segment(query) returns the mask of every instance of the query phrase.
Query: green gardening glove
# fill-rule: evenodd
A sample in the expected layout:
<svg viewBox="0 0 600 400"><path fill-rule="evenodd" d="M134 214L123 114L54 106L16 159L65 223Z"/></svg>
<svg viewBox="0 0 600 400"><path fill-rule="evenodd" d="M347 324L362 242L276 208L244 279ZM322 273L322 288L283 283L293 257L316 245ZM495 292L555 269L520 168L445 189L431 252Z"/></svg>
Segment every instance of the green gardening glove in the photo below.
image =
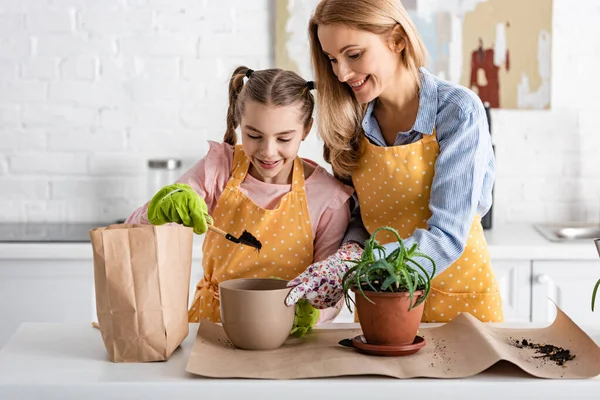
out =
<svg viewBox="0 0 600 400"><path fill-rule="evenodd" d="M192 227L194 232L199 235L204 234L207 230L207 223L213 225L212 217L208 213L207 206L205 202L189 185L178 183L170 185L164 187L156 193L150 202L148 208L148 219L151 224L156 225L161 225L171 222L181 224L187 227Z"/></svg>
<svg viewBox="0 0 600 400"><path fill-rule="evenodd" d="M312 330L319 318L320 314L320 310L313 307L305 298L300 298L295 305L295 312L294 321L290 335L297 337L302 337ZM283 279L275 276L270 276L271 279Z"/></svg>
<svg viewBox="0 0 600 400"><path fill-rule="evenodd" d="M296 337L301 337L307 334L315 325L320 315L320 310L313 307L306 299L302 298L295 305L296 309L295 314L293 327L290 334Z"/></svg>

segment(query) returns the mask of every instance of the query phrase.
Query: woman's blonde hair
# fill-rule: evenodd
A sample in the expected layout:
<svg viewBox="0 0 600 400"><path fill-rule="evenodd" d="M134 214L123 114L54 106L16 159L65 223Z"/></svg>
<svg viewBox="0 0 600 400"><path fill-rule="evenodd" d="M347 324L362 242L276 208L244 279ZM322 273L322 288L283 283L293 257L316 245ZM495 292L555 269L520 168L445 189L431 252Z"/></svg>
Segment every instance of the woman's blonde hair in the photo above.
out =
<svg viewBox="0 0 600 400"><path fill-rule="evenodd" d="M397 43L404 43L405 47L400 54L401 60L409 73L413 74L418 86L420 82L419 69L425 64L426 52L424 45L414 25L400 0L321 0L309 22L309 33L311 56L318 92L317 101L318 115L317 119L319 134L324 142L324 159L332 165L335 175L340 178L347 179L355 168L362 153L362 120L366 106L358 104L348 84L339 81L333 71L329 59L324 53L317 35L319 25L340 24L356 29L381 35L394 33L397 37L390 37Z"/></svg>
<svg viewBox="0 0 600 400"><path fill-rule="evenodd" d="M236 129L240 123L247 101L254 101L260 104L277 107L300 105L301 115L301 121L305 129L310 129L315 102L311 91L311 84L294 72L275 68L256 71L252 71L248 67L240 66L232 74L229 84L229 105L227 113L227 119L226 130L223 141L232 145L236 144L237 140ZM246 77L248 78L246 83L243 82Z"/></svg>

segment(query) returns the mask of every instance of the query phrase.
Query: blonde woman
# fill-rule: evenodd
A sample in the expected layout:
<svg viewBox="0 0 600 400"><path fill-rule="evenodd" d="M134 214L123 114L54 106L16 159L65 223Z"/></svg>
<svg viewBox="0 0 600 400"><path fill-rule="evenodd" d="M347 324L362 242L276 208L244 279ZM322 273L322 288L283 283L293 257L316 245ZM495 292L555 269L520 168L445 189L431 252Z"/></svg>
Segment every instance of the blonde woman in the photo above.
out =
<svg viewBox="0 0 600 400"><path fill-rule="evenodd" d="M349 267L345 260L360 256L365 239L378 227L385 225L395 228L405 240L408 247L414 244L434 259L437 266L431 293L425 305L423 321L447 322L462 312L468 312L482 321L503 321L503 314L498 285L490 264L490 257L480 220L491 207L491 192L495 174L495 165L485 111L480 99L470 90L439 79L424 68L425 48L413 23L399 0L353 0L350 8L346 0L321 0L309 23L311 55L317 86L318 128L325 145L324 155L339 178L351 180L356 192L357 204L352 213L352 220L340 250L325 260L314 264L289 284L294 287L286 301L290 306L303 296L318 308L332 306L342 298L341 277ZM377 239L384 244L388 254L399 245L391 237L382 235Z"/></svg>

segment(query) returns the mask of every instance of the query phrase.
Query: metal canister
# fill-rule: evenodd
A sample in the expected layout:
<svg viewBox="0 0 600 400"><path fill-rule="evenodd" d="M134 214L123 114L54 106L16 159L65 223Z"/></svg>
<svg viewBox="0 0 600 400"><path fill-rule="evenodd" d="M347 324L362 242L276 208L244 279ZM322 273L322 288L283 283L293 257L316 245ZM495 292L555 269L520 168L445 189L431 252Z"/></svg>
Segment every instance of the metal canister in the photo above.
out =
<svg viewBox="0 0 600 400"><path fill-rule="evenodd" d="M147 184L148 195L148 199L150 199L163 187L174 183L181 175L181 171L182 161L178 159L168 158L164 159L152 159L148 160L148 180Z"/></svg>

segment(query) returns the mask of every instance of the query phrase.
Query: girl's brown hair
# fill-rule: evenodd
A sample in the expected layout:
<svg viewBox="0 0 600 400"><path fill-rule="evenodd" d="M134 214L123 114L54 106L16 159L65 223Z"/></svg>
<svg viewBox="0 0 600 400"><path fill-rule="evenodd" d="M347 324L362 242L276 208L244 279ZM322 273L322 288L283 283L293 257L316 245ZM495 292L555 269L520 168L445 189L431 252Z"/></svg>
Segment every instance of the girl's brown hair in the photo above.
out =
<svg viewBox="0 0 600 400"><path fill-rule="evenodd" d="M245 84L244 79L249 71L249 67L239 66L232 74L229 84L229 105L227 113L227 126L223 141L232 145L236 144L237 140L236 129L240 123L247 101L254 101L260 104L277 107L281 107L293 105L300 105L301 115L301 121L305 129L310 129L315 102L308 82L294 72L275 68L256 71L252 71Z"/></svg>
<svg viewBox="0 0 600 400"><path fill-rule="evenodd" d="M413 75L417 85L420 84L419 70L425 63L426 51L423 43L407 12L399 0L321 0L309 22L309 33L311 56L318 92L317 100L318 112L317 123L319 134L324 142L324 159L332 165L335 175L340 178L349 178L356 166L362 151L361 140L363 133L361 126L366 106L358 103L348 85L339 81L334 73L328 58L324 53L317 35L319 25L340 24L356 29L382 35L395 34L391 38L397 43L404 43L405 47L400 54L401 60L409 73Z"/></svg>

